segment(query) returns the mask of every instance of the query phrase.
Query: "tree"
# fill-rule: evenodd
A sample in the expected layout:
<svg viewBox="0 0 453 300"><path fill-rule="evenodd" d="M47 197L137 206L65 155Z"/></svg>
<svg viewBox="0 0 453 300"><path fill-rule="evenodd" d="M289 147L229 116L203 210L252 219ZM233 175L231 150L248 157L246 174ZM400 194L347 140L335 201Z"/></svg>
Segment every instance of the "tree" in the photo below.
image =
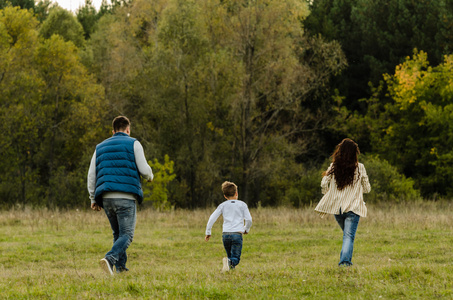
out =
<svg viewBox="0 0 453 300"><path fill-rule="evenodd" d="M312 97L315 91L344 66L343 56L336 46L329 47L320 39L309 39L305 37L299 21L309 13L307 7L299 1L263 1L245 2L228 1L223 3L226 12L223 19L224 24L221 45L226 47L234 54L238 68L235 72L240 81L240 89L232 100L230 114L232 121L231 133L234 138L232 151L238 160L240 173L231 173L237 178L239 174L242 196L247 201L257 199L264 182L276 180L272 176L278 173L272 161L277 160L281 163L276 166L283 168L285 164L294 163L294 156L304 152L312 138L310 134L321 129L327 119L319 115L318 109L310 109L318 105ZM317 61L321 54L320 48L329 53L331 60ZM275 197L269 197L269 202Z"/></svg>
<svg viewBox="0 0 453 300"><path fill-rule="evenodd" d="M12 204L35 205L46 205L50 207L73 205L79 203L81 198L85 199L80 192L84 187L83 180L86 176L86 168L94 146L100 130L104 130L102 123L103 88L97 85L79 61L78 51L72 42L66 42L58 35L54 35L48 40L38 39L38 23L30 11L8 7L0 11L0 96L1 100L0 115L3 121L0 125L4 136L0 145L4 158L0 164L1 181L0 194Z"/></svg>
<svg viewBox="0 0 453 300"><path fill-rule="evenodd" d="M86 0L85 5L79 8L78 9L76 13L77 19L82 26L83 27L85 39L89 39L91 34L95 31L95 26L100 17L95 8L93 5L91 0Z"/></svg>
<svg viewBox="0 0 453 300"><path fill-rule="evenodd" d="M443 55L450 53L453 42L451 27L453 23L453 13L451 1L442 0L432 1L393 0L389 1L353 0L349 1L337 0L316 0L311 2L311 14L303 23L310 33L315 35L320 34L329 40L337 40L341 44L349 63L349 67L336 82L336 86L345 97L344 103L349 109L358 110L363 114L365 107L358 100L364 98L369 98L372 92L369 88L368 81L377 86L382 78L382 74L392 72L395 66L403 62L407 56L411 55L414 48L425 51L435 65L443 61Z"/></svg>
<svg viewBox="0 0 453 300"><path fill-rule="evenodd" d="M321 112L321 107L328 106L324 91L329 78L340 71L346 64L337 42L326 43L322 38L308 38L304 36L300 21L308 10L298 1L224 1L210 0L200 1L156 0L152 1L136 1L100 19L98 29L91 37L94 56L101 58L93 64L93 70L104 85L112 108L134 117L134 132L150 151L147 156L162 157L167 153L174 161L179 186L172 185L173 205L188 207L207 206L220 199L219 182L227 178L235 181L240 185L241 197L253 204L262 196L264 204L276 204L276 201L264 186L280 182L288 186L297 167L285 172L285 164L295 164L295 156L306 151L316 132L327 126L329 112ZM279 161L277 173L273 161Z"/></svg>
<svg viewBox="0 0 453 300"><path fill-rule="evenodd" d="M35 16L40 23L42 23L48 16L51 9L57 6L57 4L56 3L51 1L52 0L41 0L39 1L38 1L34 8Z"/></svg>
<svg viewBox="0 0 453 300"><path fill-rule="evenodd" d="M95 98L102 97L102 89L91 82L91 78L80 63L76 47L71 42L64 42L60 36L53 35L49 40L45 40L37 50L36 59L41 77L46 83L46 89L42 91L41 108L45 115L46 126L41 129L41 144L39 165L41 172L44 186L50 183L46 181L55 176L59 167L64 166L64 171L72 171L78 166L72 162L81 154L78 146L81 142L89 129L88 125L95 120L96 112L100 111L100 102ZM55 204L55 191L58 186L53 186L47 191L48 204L52 206Z"/></svg>
<svg viewBox="0 0 453 300"><path fill-rule="evenodd" d="M44 38L49 39L52 35L57 34L61 36L65 41L70 41L79 48L83 46L85 42L84 37L84 33L82 25L78 21L76 17L70 12L60 7L56 7L51 10L47 19L43 23L40 29L40 33Z"/></svg>
<svg viewBox="0 0 453 300"><path fill-rule="evenodd" d="M11 203L17 202L20 198L22 203L26 204L32 199L31 195L38 190L37 179L37 173L33 166L34 157L39 147L35 140L39 138L38 129L39 117L37 113L39 105L39 90L44 85L33 67L33 57L38 41L36 29L37 22L29 11L19 9L19 7L7 7L0 11L0 96L1 102L0 111L3 122L0 129L4 134L1 144L1 150L4 158L0 164L1 168L1 195Z"/></svg>
<svg viewBox="0 0 453 300"><path fill-rule="evenodd" d="M413 178L424 197L446 196L451 197L453 192L449 182L453 179L453 174L448 166L452 163L453 153L451 149L453 134L451 125L453 121L453 91L450 78L453 74L453 56L449 55L444 57L444 62L432 68L424 51L414 53L412 58L407 57L405 62L397 66L394 74L384 74L385 83L373 97L366 101L369 106L369 113L364 117L362 122L368 126L373 152L378 153L407 176Z"/></svg>
<svg viewBox="0 0 453 300"><path fill-rule="evenodd" d="M33 9L35 8L35 4L34 0L0 0L0 9L2 9L10 5L13 7L19 7L22 9Z"/></svg>

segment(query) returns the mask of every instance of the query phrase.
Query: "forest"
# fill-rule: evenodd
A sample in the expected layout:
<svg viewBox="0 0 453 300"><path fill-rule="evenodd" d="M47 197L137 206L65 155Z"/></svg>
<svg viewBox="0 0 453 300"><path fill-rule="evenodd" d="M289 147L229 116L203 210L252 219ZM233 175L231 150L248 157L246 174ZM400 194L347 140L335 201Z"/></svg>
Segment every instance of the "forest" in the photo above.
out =
<svg viewBox="0 0 453 300"><path fill-rule="evenodd" d="M111 120L120 114L131 119L131 135L140 141L155 175L153 184L144 183L145 205L160 210L179 208L189 209L209 207L222 203L221 183L227 179L238 184L240 198L252 207L269 206L303 207L318 202L321 196L320 181L335 147L345 136L354 139L362 150L359 159L366 167L373 190L364 200L372 203L448 199L453 197L453 74L453 0L441 0L114 0L96 9L90 0L74 12L63 9L49 0L0 0L0 148L3 158L0 162L0 208L22 207L73 208L88 209L89 203L86 180L90 160L96 145L111 135Z"/></svg>

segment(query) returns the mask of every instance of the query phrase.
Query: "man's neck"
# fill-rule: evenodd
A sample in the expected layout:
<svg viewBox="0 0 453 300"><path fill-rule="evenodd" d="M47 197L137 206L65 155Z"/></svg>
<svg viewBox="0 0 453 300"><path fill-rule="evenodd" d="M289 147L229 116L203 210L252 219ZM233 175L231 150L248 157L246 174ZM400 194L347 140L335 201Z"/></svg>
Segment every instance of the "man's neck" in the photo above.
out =
<svg viewBox="0 0 453 300"><path fill-rule="evenodd" d="M113 131L113 135L118 134L118 133L125 134L129 136L129 132L125 131L119 131L121 130L114 132Z"/></svg>
<svg viewBox="0 0 453 300"><path fill-rule="evenodd" d="M112 130L113 135L117 133L121 133L119 132L126 134L130 136L130 126L126 127L124 130L120 130L116 131Z"/></svg>

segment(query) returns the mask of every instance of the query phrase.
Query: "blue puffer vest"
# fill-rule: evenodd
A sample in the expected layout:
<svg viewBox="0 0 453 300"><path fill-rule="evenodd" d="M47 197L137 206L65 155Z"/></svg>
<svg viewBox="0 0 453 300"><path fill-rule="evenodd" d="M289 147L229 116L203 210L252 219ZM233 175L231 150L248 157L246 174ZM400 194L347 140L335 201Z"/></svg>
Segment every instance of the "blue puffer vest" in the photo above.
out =
<svg viewBox="0 0 453 300"><path fill-rule="evenodd" d="M135 161L134 148L134 143L136 139L130 137L125 133L117 132L110 138L104 141L96 146L96 179L95 200L98 205L103 207L103 203L102 194L106 192L121 192L134 194L140 204L143 200L143 192L141 188L140 175Z"/></svg>

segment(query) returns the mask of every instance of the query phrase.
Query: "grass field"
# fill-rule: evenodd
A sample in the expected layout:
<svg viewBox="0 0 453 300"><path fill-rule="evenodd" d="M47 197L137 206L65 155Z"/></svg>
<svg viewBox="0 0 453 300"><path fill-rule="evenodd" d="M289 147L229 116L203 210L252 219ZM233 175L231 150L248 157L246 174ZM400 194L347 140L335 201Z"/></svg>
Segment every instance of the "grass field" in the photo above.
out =
<svg viewBox="0 0 453 300"><path fill-rule="evenodd" d="M411 299L453 298L453 229L452 206L448 203L423 202L415 204L405 204L369 207L369 216L360 220L355 244L352 269L337 267L342 240L341 231L331 215L322 219L311 209L252 209L253 223L251 233L245 236L241 263L233 272L221 273L221 260L224 254L221 238L221 218L215 224L210 242L203 241L205 225L212 210L157 212L150 210L139 211L135 239L128 251L130 272L112 277L105 275L97 263L112 246L111 232L104 212L82 211L0 211L0 298L5 299L238 299Z"/></svg>

